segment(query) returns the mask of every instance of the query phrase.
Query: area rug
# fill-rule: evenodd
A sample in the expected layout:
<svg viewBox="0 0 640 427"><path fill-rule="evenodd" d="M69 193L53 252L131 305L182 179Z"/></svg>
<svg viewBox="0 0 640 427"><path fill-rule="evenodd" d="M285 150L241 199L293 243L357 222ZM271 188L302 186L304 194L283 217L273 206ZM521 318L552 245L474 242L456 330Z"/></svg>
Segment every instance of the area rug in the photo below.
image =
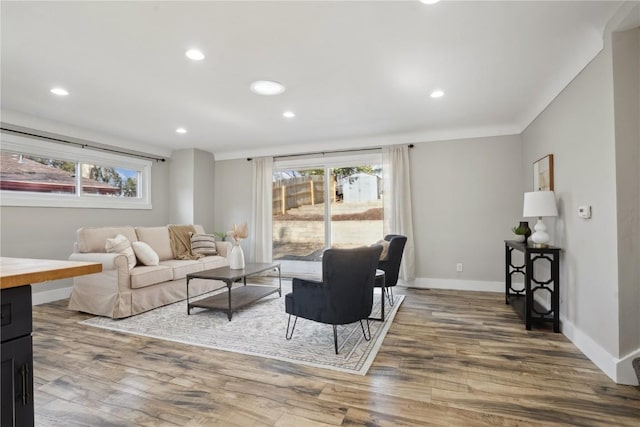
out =
<svg viewBox="0 0 640 427"><path fill-rule="evenodd" d="M338 326L339 355L335 355L332 326L299 318L292 339L285 339L288 316L285 311L284 296L290 290L290 281L283 281L283 296L279 298L277 293L266 297L234 313L230 322L225 312L194 308L188 316L186 312L186 301L179 302L128 318L117 320L98 316L79 323L120 332L215 349L274 359L316 367L363 375L367 373L405 296L396 295L394 306L385 305L385 321L369 321L372 340L365 340L359 323ZM371 317L380 317L380 294L376 291Z"/></svg>

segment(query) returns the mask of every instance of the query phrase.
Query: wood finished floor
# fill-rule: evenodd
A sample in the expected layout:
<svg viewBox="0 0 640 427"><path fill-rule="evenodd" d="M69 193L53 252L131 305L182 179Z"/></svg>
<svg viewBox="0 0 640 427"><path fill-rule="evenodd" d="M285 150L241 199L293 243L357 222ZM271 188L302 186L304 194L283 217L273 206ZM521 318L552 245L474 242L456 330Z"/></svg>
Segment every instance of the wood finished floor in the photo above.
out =
<svg viewBox="0 0 640 427"><path fill-rule="evenodd" d="M546 330L526 331L520 319L504 302L502 294L435 290L405 290L406 297L367 376L360 376L123 334L77 324L90 316L67 310L65 300L34 307L34 332L35 414L37 426L326 426L537 426L564 425L587 426L640 426L640 388L616 385L562 335Z"/></svg>

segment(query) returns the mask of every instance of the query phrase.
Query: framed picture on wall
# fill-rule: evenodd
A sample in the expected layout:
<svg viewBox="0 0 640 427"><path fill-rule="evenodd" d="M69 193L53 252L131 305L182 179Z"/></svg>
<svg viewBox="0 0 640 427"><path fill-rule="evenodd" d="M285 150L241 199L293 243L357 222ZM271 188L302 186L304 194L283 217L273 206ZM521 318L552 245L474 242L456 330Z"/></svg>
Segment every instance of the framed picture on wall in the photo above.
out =
<svg viewBox="0 0 640 427"><path fill-rule="evenodd" d="M534 191L554 191L553 156L554 155L550 154L545 156L533 163L533 183Z"/></svg>

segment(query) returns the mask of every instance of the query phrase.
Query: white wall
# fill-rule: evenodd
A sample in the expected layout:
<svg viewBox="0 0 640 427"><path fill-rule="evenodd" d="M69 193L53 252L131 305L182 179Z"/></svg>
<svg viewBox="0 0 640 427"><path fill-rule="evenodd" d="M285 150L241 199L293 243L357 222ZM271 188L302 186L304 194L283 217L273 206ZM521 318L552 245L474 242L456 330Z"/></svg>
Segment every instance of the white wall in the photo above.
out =
<svg viewBox="0 0 640 427"><path fill-rule="evenodd" d="M215 218L215 159L212 153L205 151L196 149L194 152L194 177L193 192L194 196L193 205L193 223L203 225L204 229L209 233L214 232Z"/></svg>
<svg viewBox="0 0 640 427"><path fill-rule="evenodd" d="M418 143L410 150L414 228L418 275L415 285L501 290L504 282L504 240L511 237L511 228L521 220L522 198L522 184L521 163L522 148L519 136L506 136L426 143ZM242 159L217 161L215 173L216 201L215 214L217 230L228 230L231 224L251 220L252 174L251 162ZM464 272L456 273L457 262L463 262ZM452 284L448 279L457 281Z"/></svg>
<svg viewBox="0 0 640 427"><path fill-rule="evenodd" d="M636 315L629 319L622 317L621 309L626 305L620 302L625 293L619 289L618 252L618 222L616 189L616 124L614 102L614 84L611 34L605 37L604 49L522 134L524 145L523 168L528 185L532 182L530 175L532 162L546 154L554 153L555 190L559 206L559 218L555 221L548 221L555 244L563 248L561 259L561 312L563 332L593 361L614 380L630 383L636 381L630 377L620 378L618 366L620 362L620 330L628 328L637 330L637 298L633 309ZM577 210L579 205L592 205L593 217L587 221L578 217ZM628 86L619 90L629 90Z"/></svg>
<svg viewBox="0 0 640 427"><path fill-rule="evenodd" d="M414 227L416 254L416 283L435 287L444 282L450 287L464 288L464 282L456 283L438 279L452 279L471 282L469 289L496 289L496 282L504 283L504 240L512 237L511 228L522 220L522 181L521 166L522 144L519 136L503 136L416 144L410 152ZM456 272L456 263L463 263L463 272Z"/></svg>
<svg viewBox="0 0 640 427"><path fill-rule="evenodd" d="M176 224L192 224L194 215L194 193L193 189L194 183L194 149L183 149L174 151L170 160L170 169L169 192L170 203L169 207L170 211L169 223Z"/></svg>
<svg viewBox="0 0 640 427"><path fill-rule="evenodd" d="M594 59L590 64L523 133L524 147L523 169L530 191L532 187L531 169L535 160L549 153L554 154L554 178L555 192L558 199L559 217L556 221L545 219L554 243L563 248L561 259L561 311L565 318L612 355L617 355L618 318L615 166L615 142L613 112L613 95L610 45ZM592 205L593 217L587 221L577 217L577 210L579 205Z"/></svg>
<svg viewBox="0 0 640 427"><path fill-rule="evenodd" d="M620 331L619 354L623 356L640 348L640 27L634 29L613 34L614 109L615 113L617 201L618 229L619 304L620 314L619 327Z"/></svg>
<svg viewBox="0 0 640 427"><path fill-rule="evenodd" d="M246 221L250 227L249 236L253 227L251 223L252 201L252 163L244 159L217 161L215 165L215 231L227 231L231 229L232 224L239 224ZM241 244L248 261L253 260L253 256L250 252L250 244L246 238Z"/></svg>
<svg viewBox="0 0 640 427"><path fill-rule="evenodd" d="M173 152L170 161L170 185L169 189L170 223L177 224L201 224L207 232L214 232L214 215L215 199L214 195L215 163L213 154L199 149L181 149Z"/></svg>

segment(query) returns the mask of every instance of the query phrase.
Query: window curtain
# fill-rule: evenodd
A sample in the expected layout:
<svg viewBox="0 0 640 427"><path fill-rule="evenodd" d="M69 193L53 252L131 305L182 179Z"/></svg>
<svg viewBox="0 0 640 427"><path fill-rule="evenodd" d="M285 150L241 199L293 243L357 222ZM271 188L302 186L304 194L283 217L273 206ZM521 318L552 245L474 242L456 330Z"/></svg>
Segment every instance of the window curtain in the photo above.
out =
<svg viewBox="0 0 640 427"><path fill-rule="evenodd" d="M404 251L400 271L400 278L405 281L415 280L415 257L413 231L411 196L409 150L407 144L401 145L383 147L384 217L384 234L399 234L407 236L407 241Z"/></svg>
<svg viewBox="0 0 640 427"><path fill-rule="evenodd" d="M252 159L253 173L253 181L252 226L250 251L254 262L263 263L272 262L272 189L273 157L264 157Z"/></svg>

